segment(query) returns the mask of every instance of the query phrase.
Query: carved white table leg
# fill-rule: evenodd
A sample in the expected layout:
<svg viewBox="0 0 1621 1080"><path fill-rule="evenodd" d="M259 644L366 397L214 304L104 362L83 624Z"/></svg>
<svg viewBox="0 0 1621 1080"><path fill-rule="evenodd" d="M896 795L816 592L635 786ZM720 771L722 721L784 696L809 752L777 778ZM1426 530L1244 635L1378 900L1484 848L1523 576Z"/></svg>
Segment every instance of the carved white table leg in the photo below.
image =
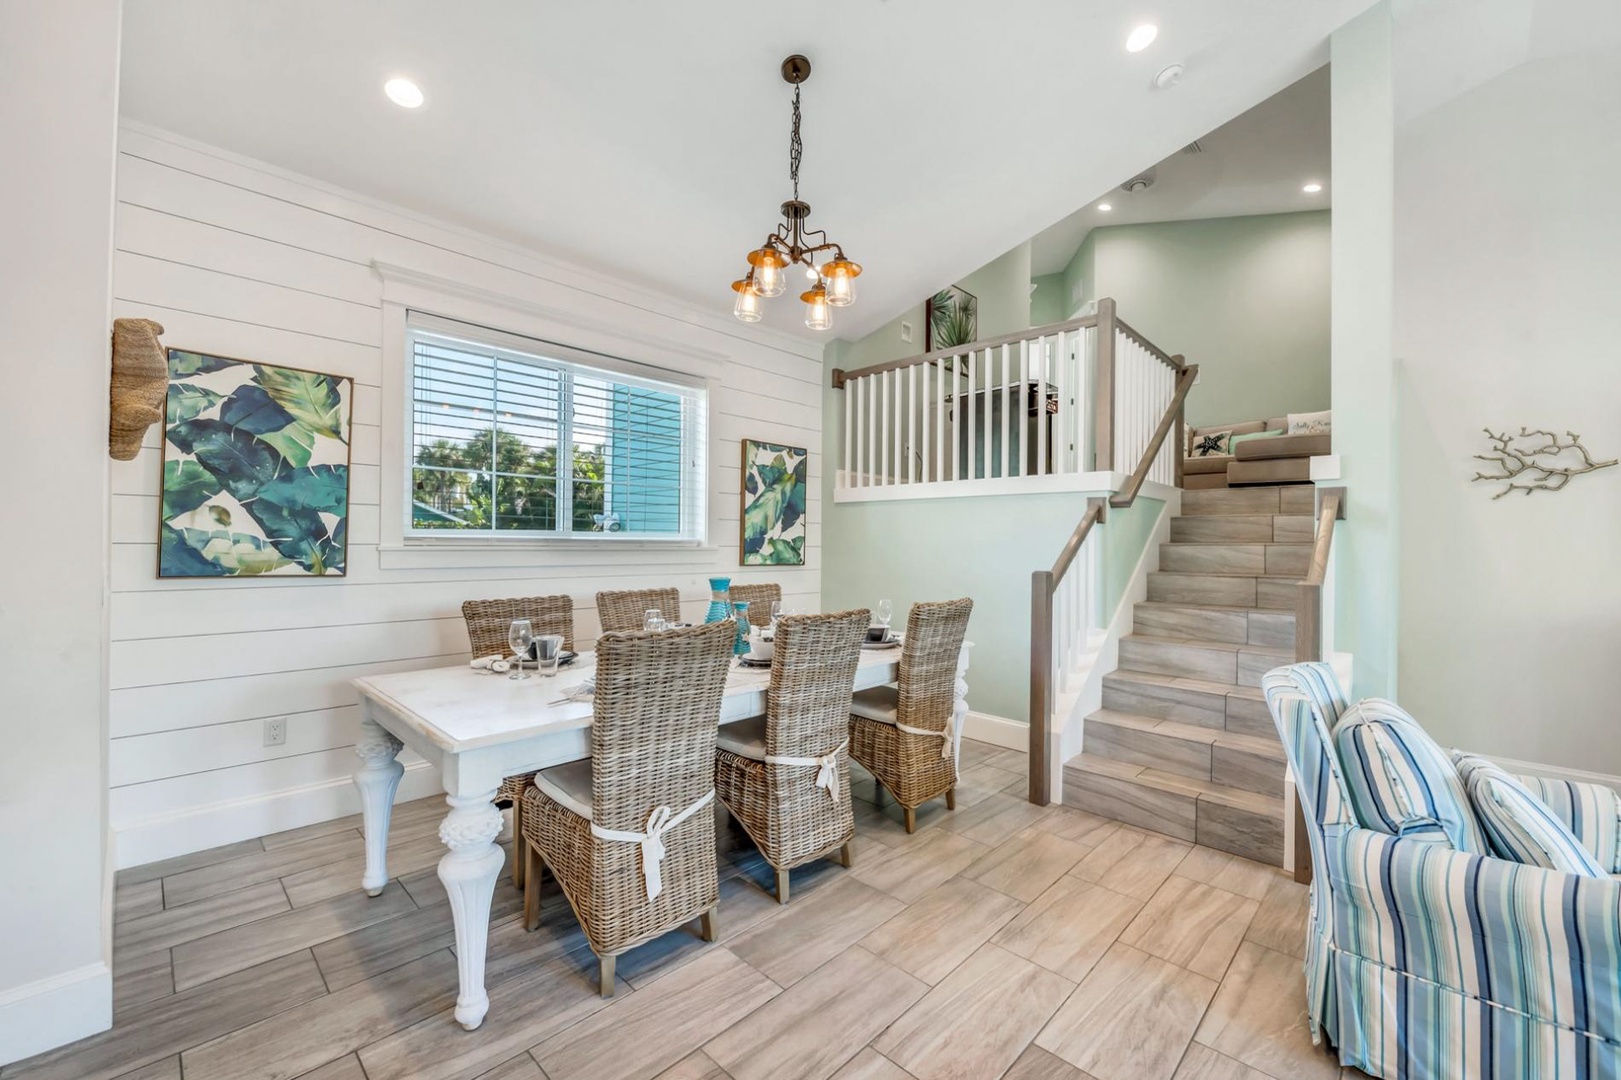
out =
<svg viewBox="0 0 1621 1080"><path fill-rule="evenodd" d="M506 858L494 841L503 827L502 815L492 802L497 792L493 789L480 797L447 797L451 810L439 828L439 837L450 850L438 863L438 875L446 890L453 915L456 951L459 971L459 991L454 1017L468 1031L480 1026L490 1005L484 982L489 916L494 887Z"/></svg>
<svg viewBox="0 0 1621 1080"><path fill-rule="evenodd" d="M386 853L393 801L404 770L395 757L404 744L370 718L362 720L360 737L355 748L363 763L353 778L360 793L365 838L366 864L362 885L368 895L375 897L381 893L388 880Z"/></svg>
<svg viewBox="0 0 1621 1080"><path fill-rule="evenodd" d="M954 771L960 771L960 745L968 708L966 697L969 687L965 677L968 666L968 651L966 647L960 653L954 688L953 727L954 734L953 761Z"/></svg>

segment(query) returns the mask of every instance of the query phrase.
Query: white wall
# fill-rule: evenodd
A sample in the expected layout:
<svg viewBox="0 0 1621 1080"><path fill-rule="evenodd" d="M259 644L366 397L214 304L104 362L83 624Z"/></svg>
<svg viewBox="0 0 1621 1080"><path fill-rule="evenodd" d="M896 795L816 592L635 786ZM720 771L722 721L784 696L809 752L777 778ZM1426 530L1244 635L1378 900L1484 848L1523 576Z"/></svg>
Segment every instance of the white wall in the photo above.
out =
<svg viewBox="0 0 1621 1080"><path fill-rule="evenodd" d="M1575 479L1565 491L1491 500L1495 488L1469 482L1487 448L1482 426L1516 431L1523 425L1577 433L1603 459L1621 456L1621 203L1614 187L1621 165L1621 9L1577 0L1542 0L1524 6L1528 24L1493 45L1471 2L1447 0L1397 9L1395 335L1400 397L1401 537L1400 700L1444 742L1522 760L1621 775L1621 575L1615 555L1621 530L1621 466ZM1457 42L1456 66L1437 73L1434 42Z"/></svg>
<svg viewBox="0 0 1621 1080"><path fill-rule="evenodd" d="M0 146L7 148L0 172L0 324L5 327L0 425L7 441L10 496L0 540L0 862L0 1065L106 1028L111 1024L111 977L107 966L110 899L105 823L107 522L106 517L110 251L120 22L120 0L84 0L71 6L4 0L0 11Z"/></svg>
<svg viewBox="0 0 1621 1080"><path fill-rule="evenodd" d="M468 644L458 608L465 598L567 592L575 598L577 637L595 637L597 589L679 585L688 618L702 616L710 574L781 582L791 606L819 606L821 553L821 344L754 332L728 317L644 293L516 248L169 136L126 127L120 142L114 293L116 314L154 317L166 327L166 345L341 373L356 379L348 578L333 580L161 581L155 577L161 434L154 428L140 457L112 472L111 814L122 866L355 811L351 775L358 715L347 680L363 674L466 661ZM436 277L477 295L481 313L512 305L509 330L548 324L568 344L571 325L595 345L620 333L669 367L691 371L698 354L716 377L711 392L710 546L702 550L641 547L604 558L549 552L518 567L388 569L379 563L383 387L400 376L403 354L383 349L383 284L370 265L375 260ZM740 440L747 436L811 448L808 566L741 572L737 563ZM401 798L438 790L435 777L421 768L408 773ZM262 747L263 719L288 717L286 746Z"/></svg>

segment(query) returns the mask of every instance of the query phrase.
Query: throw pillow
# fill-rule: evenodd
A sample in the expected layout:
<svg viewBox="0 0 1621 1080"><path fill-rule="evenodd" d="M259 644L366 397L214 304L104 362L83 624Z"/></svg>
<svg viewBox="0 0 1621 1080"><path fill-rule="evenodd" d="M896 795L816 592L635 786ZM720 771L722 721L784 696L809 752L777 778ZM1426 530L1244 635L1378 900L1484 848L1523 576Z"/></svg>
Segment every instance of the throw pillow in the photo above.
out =
<svg viewBox="0 0 1621 1080"><path fill-rule="evenodd" d="M1455 752L1455 764L1495 855L1514 862L1586 877L1607 878L1607 872L1556 815L1513 776L1483 757Z"/></svg>
<svg viewBox="0 0 1621 1080"><path fill-rule="evenodd" d="M1347 709L1333 728L1332 736L1356 815L1365 827L1392 835L1443 843L1460 852L1485 855L1491 851L1452 761L1412 717L1392 702L1370 697Z"/></svg>
<svg viewBox="0 0 1621 1080"><path fill-rule="evenodd" d="M1203 457L1227 455L1231 453L1230 445L1233 437L1231 431L1221 431L1193 436L1190 456Z"/></svg>
<svg viewBox="0 0 1621 1080"><path fill-rule="evenodd" d="M1609 866L1612 873L1621 873L1621 798L1614 789L1604 785L1529 776L1516 776L1518 780L1564 824L1601 866Z"/></svg>
<svg viewBox="0 0 1621 1080"><path fill-rule="evenodd" d="M1295 414L1287 414L1287 434L1292 435L1308 435L1329 434L1331 430L1331 409L1318 412Z"/></svg>
<svg viewBox="0 0 1621 1080"><path fill-rule="evenodd" d="M1285 432L1281 430L1268 430L1249 433L1231 436L1230 445L1235 448L1240 443L1252 440L1282 436Z"/></svg>

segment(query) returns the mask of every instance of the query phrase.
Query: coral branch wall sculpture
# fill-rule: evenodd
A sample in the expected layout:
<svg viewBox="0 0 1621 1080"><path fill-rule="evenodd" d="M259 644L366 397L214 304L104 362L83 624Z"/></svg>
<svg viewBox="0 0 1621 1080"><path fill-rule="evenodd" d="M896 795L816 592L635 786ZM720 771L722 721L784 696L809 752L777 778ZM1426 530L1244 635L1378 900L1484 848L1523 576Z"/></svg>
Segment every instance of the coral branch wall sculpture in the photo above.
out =
<svg viewBox="0 0 1621 1080"><path fill-rule="evenodd" d="M1517 490L1529 495L1536 491L1558 491L1564 489L1573 477L1617 465L1619 460L1595 461L1576 433L1567 431L1562 438L1549 431L1522 427L1517 436L1483 429L1493 445L1491 453L1474 455L1476 459L1492 463L1501 471L1494 473L1477 472L1471 481L1508 482L1492 499L1499 499Z"/></svg>

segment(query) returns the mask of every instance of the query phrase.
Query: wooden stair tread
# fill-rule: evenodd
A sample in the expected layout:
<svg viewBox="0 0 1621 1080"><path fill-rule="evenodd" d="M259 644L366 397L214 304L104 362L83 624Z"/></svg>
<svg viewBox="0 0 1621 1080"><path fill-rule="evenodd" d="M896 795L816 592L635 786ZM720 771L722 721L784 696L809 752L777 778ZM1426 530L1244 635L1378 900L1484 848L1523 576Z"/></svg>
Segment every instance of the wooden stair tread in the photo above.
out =
<svg viewBox="0 0 1621 1080"><path fill-rule="evenodd" d="M1114 679L1165 686L1212 694L1243 697L1255 701L1264 702L1264 694L1259 688L1212 682L1183 676L1172 676L1128 669L1118 669L1103 676L1105 680Z"/></svg>
<svg viewBox="0 0 1621 1080"><path fill-rule="evenodd" d="M1285 763L1286 757L1280 741L1208 727L1104 708L1093 712L1085 719L1119 727L1124 727L1191 742L1217 745L1275 759L1281 764Z"/></svg>
<svg viewBox="0 0 1621 1080"><path fill-rule="evenodd" d="M1066 763L1066 767L1097 774L1166 792L1188 796L1246 812L1282 819L1284 810L1281 783L1279 794L1275 798L1188 777L1164 772L1083 752Z"/></svg>
<svg viewBox="0 0 1621 1080"><path fill-rule="evenodd" d="M1240 644L1189 638L1147 635L1133 633L1122 637L1122 641L1129 640L1147 642L1160 646L1169 645L1191 648L1198 648L1221 652L1242 652L1256 655L1286 658L1291 663L1293 659L1293 650L1281 647Z"/></svg>
<svg viewBox="0 0 1621 1080"><path fill-rule="evenodd" d="M1206 577L1254 579L1292 583L1298 583L1304 575L1296 574L1274 574L1208 570L1152 570L1151 574L1179 577Z"/></svg>
<svg viewBox="0 0 1621 1080"><path fill-rule="evenodd" d="M1134 608L1190 610L1204 612L1240 614L1256 613L1270 615L1279 614L1275 609L1260 608L1245 606L1209 604L1193 602L1150 600L1142 600L1135 603Z"/></svg>

